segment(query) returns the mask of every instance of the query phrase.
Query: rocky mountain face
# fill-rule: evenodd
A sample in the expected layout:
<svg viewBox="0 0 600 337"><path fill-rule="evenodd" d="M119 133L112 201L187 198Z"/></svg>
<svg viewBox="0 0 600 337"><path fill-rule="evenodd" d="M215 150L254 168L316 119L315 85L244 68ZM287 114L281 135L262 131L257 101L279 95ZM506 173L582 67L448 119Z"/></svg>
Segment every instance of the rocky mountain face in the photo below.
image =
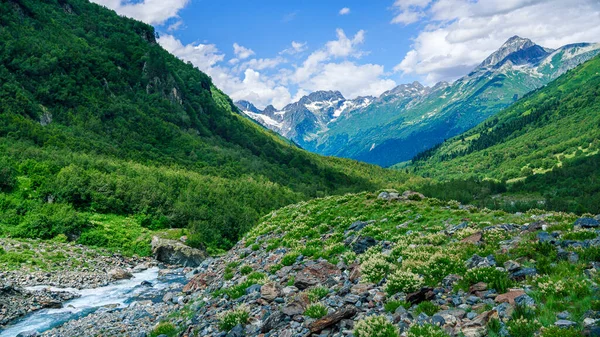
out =
<svg viewBox="0 0 600 337"><path fill-rule="evenodd" d="M441 82L431 87L424 86L417 82L400 85L376 98L368 96L347 101L339 92L316 92L278 111L271 107L257 113L245 102L238 102L237 106L249 116L265 126L294 141L305 149L321 154L351 158L384 166L388 166L411 159L416 154L469 129L513 103L524 95L547 84L569 70L597 55L600 51L600 44L581 43L568 45L554 50L540 46L528 39L516 36L511 38L470 73L452 83Z"/></svg>

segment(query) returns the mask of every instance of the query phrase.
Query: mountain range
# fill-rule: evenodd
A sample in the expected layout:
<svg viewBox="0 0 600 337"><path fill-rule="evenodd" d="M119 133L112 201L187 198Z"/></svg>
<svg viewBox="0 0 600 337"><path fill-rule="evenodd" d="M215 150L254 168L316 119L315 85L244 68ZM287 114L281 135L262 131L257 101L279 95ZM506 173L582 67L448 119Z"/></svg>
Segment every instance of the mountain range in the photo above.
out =
<svg viewBox="0 0 600 337"><path fill-rule="evenodd" d="M270 105L262 111L246 101L236 102L236 106L248 116L268 128L277 132L305 149L324 155L351 158L386 167L412 159L416 154L471 128L509 106L528 93L545 85L569 70L598 54L600 50L600 44L580 43L567 45L556 49L544 48L525 38L514 36L487 58L469 74L451 83L441 82L429 87L416 82L401 85L376 97L360 97L350 100L337 91L317 91L279 110Z"/></svg>

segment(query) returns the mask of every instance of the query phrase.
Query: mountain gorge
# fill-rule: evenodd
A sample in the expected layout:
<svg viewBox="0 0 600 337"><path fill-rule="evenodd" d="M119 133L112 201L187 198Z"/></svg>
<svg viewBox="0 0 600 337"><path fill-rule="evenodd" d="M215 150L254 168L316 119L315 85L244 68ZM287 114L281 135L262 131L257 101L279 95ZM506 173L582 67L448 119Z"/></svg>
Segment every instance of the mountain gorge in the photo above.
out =
<svg viewBox="0 0 600 337"><path fill-rule="evenodd" d="M509 106L525 94L545 85L579 64L600 53L600 44L581 43L568 45L555 50L538 46L530 40L516 36L509 39L501 48L491 55L470 73L452 83L441 82L431 87L426 87L417 82L398 86L376 98L370 97L347 101L337 94L325 95L319 93L314 97L307 96L279 111L274 111L275 120L267 120L264 113L257 110L247 115L269 128L292 140L307 150L326 155L351 158L384 166L388 166L411 159L414 155L467 130ZM237 106L244 112L244 103ZM327 109L335 105L333 113ZM323 101L314 101L322 96Z"/></svg>

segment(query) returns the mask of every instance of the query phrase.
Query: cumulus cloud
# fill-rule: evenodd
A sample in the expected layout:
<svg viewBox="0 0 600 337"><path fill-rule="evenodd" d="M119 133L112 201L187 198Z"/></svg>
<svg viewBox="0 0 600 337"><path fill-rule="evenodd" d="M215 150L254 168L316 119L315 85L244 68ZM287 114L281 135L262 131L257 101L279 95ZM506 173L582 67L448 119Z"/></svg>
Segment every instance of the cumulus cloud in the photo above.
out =
<svg viewBox="0 0 600 337"><path fill-rule="evenodd" d="M291 47L284 50L279 53L282 54L286 54L293 55L301 53L307 50L308 49L307 44L306 42L300 42L292 41L291 46Z"/></svg>
<svg viewBox="0 0 600 337"><path fill-rule="evenodd" d="M178 17L178 12L182 9L187 6L190 0L171 0L167 1L161 0L145 0L136 2L129 0L90 0L93 2L114 10L119 14L139 20L152 25L162 25L168 20L172 18Z"/></svg>
<svg viewBox="0 0 600 337"><path fill-rule="evenodd" d="M238 59L243 60L255 54L256 53L252 50L248 48L242 46L236 43L233 44L234 53Z"/></svg>
<svg viewBox="0 0 600 337"><path fill-rule="evenodd" d="M598 42L600 38L600 2L592 0L456 0L397 0L392 7L398 12L392 22L408 24L422 18L426 24L425 28L415 37L411 49L404 58L394 69L402 73L421 77L429 84L442 80L453 80L465 74L496 50L510 37L516 35L529 38L536 43L545 47L556 48L569 43L582 42Z"/></svg>
<svg viewBox="0 0 600 337"><path fill-rule="evenodd" d="M346 15L350 14L350 8L346 7L342 8L339 12L339 15Z"/></svg>

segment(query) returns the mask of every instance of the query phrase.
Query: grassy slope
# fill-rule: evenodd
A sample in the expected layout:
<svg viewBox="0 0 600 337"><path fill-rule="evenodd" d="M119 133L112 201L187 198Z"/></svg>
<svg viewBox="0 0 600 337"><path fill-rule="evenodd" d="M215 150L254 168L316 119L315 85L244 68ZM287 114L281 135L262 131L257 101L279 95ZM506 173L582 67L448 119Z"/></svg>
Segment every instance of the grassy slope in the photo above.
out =
<svg viewBox="0 0 600 337"><path fill-rule="evenodd" d="M4 235L50 239L60 234L89 244L108 245L111 241L109 231L97 231L101 224L93 223L94 214L115 214L122 217L135 216L139 225L154 231L183 226L191 229L192 244L223 248L230 246L265 213L290 203L317 196L376 188L408 179L406 175L387 171L356 162L322 157L301 150L242 117L227 96L214 87L209 77L164 51L156 42L153 28L83 0L14 0L0 3L0 38L3 42L0 52L0 159L0 232Z"/></svg>

